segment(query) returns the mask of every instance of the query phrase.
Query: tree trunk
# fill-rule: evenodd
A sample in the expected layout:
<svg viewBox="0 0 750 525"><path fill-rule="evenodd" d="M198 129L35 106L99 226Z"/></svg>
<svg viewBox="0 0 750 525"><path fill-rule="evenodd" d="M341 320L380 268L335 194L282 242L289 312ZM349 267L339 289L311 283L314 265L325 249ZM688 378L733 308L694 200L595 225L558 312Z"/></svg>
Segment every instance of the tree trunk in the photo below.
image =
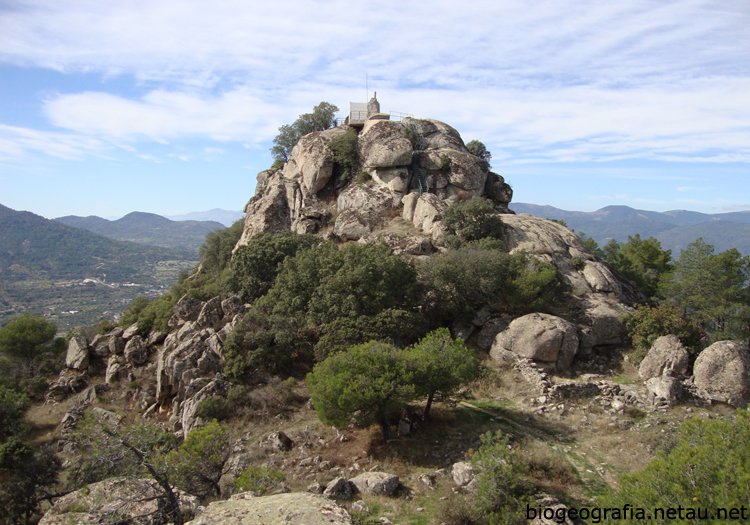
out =
<svg viewBox="0 0 750 525"><path fill-rule="evenodd" d="M380 417L380 422L383 432L384 440L387 441L392 439L391 427L390 423L385 415Z"/></svg>
<svg viewBox="0 0 750 525"><path fill-rule="evenodd" d="M423 420L427 421L430 417L430 411L431 407L434 397L435 392L430 392L423 414Z"/></svg>

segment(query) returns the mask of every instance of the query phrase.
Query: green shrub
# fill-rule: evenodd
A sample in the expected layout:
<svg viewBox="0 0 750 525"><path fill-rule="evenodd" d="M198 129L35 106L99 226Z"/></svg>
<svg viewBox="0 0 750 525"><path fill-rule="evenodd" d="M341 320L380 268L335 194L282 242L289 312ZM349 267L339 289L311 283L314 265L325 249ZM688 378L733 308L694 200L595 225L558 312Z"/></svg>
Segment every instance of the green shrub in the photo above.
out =
<svg viewBox="0 0 750 525"><path fill-rule="evenodd" d="M677 336L694 359L701 347L701 341L705 334L693 320L679 312L676 308L665 306L650 307L646 306L640 306L633 312L622 317L623 321L630 331L630 335L634 349L632 359L635 365L639 364L659 337L671 334Z"/></svg>
<svg viewBox="0 0 750 525"><path fill-rule="evenodd" d="M313 343L310 336L304 331L304 325L297 316L286 316L270 313L261 305L255 304L240 323L236 325L225 341L223 354L224 360L223 371L230 379L244 383L255 383L267 374L287 373L294 361L312 348Z"/></svg>
<svg viewBox="0 0 750 525"><path fill-rule="evenodd" d="M565 286L560 274L553 266L528 257L522 253L511 255L498 250L479 249L469 246L431 257L419 265L419 279L423 286L424 295L422 309L434 325L444 325L458 319L471 320L482 308L487 307L495 313L510 313L519 315L536 311L542 311L563 298Z"/></svg>
<svg viewBox="0 0 750 525"><path fill-rule="evenodd" d="M357 183L359 184L363 184L373 179L370 173L366 171L361 171L358 176L357 179Z"/></svg>
<svg viewBox="0 0 750 525"><path fill-rule="evenodd" d="M251 237L245 245L238 247L231 261L232 276L230 282L230 286L233 291L239 294L243 301L250 302L266 294L273 285L279 270L279 265L288 257L292 257L300 251L305 250L321 242L319 238L312 235L299 235L288 230L284 230L273 234L259 233Z"/></svg>
<svg viewBox="0 0 750 525"><path fill-rule="evenodd" d="M226 398L219 396L213 396L205 399L196 407L195 416L209 421L212 420L222 421L230 418L232 414L232 407L229 403Z"/></svg>
<svg viewBox="0 0 750 525"><path fill-rule="evenodd" d="M29 402L27 397L20 393L0 385L0 440L12 436L19 436L28 430L28 425L25 419L25 414Z"/></svg>
<svg viewBox="0 0 750 525"><path fill-rule="evenodd" d="M406 260L393 254L389 247L382 245L349 244L340 249L335 244L323 244L302 252L296 257L287 259L283 264L275 285L268 295L268 304L272 306L274 313L290 316L297 312L304 312L308 320L320 325L343 317L354 318L363 315L375 315L389 308L412 309L416 304L417 283L415 270Z"/></svg>
<svg viewBox="0 0 750 525"><path fill-rule="evenodd" d="M153 330L160 331L167 334L170 330L168 323L174 312L175 296L171 293L166 293L151 301L144 297L136 297L128 308L124 311L120 320L121 326L127 327L137 322L137 331L141 336L145 337Z"/></svg>
<svg viewBox="0 0 750 525"><path fill-rule="evenodd" d="M224 468L232 449L227 428L213 420L201 428L193 429L178 449L170 451L163 463L176 469L176 480L179 486L190 493L203 498L220 496L221 490L219 483Z"/></svg>
<svg viewBox="0 0 750 525"><path fill-rule="evenodd" d="M284 165L284 161L279 159L275 159L270 167L271 171L272 170L282 169Z"/></svg>
<svg viewBox="0 0 750 525"><path fill-rule="evenodd" d="M492 204L489 200L482 198L475 198L470 200L460 201L449 206L442 212L443 222L449 235L455 236L462 244L486 238L503 239L505 228L499 214L496 213Z"/></svg>
<svg viewBox="0 0 750 525"><path fill-rule="evenodd" d="M750 418L745 410L737 411L735 421L695 418L683 423L679 444L667 454L661 453L649 463L645 469L634 474L622 476L618 488L613 488L596 503L602 506L623 508L624 503L648 509L661 508L703 509L711 517L718 508L737 508L748 505L748 485L750 481ZM652 520L635 516L627 521L635 523L666 523L665 517L651 516ZM700 521L686 515L687 511L683 510L684 523ZM708 523L718 523L723 520L717 519Z"/></svg>
<svg viewBox="0 0 750 525"><path fill-rule="evenodd" d="M526 504L534 506L530 497L530 485L521 481L521 476L526 472L526 467L519 459L515 450L510 444L508 437L499 431L495 434L488 432L480 437L481 447L469 457L476 476L476 490L473 494L464 495L448 500L442 510L439 521L451 525L464 525L468 524L481 525L520 524L526 523Z"/></svg>
<svg viewBox="0 0 750 525"><path fill-rule="evenodd" d="M586 260L581 257L574 257L570 260L573 266L576 270L581 271L585 269L586 265Z"/></svg>
<svg viewBox="0 0 750 525"><path fill-rule="evenodd" d="M440 171L445 174L450 173L452 165L451 158L447 155L441 154L439 158L440 161L439 166Z"/></svg>
<svg viewBox="0 0 750 525"><path fill-rule="evenodd" d="M321 328L321 336L315 347L315 358L319 362L338 352L343 351L352 346L374 340L390 343L402 348L415 341L426 332L427 328L424 318L417 313L399 309L386 309L373 316L369 315L339 318Z"/></svg>
<svg viewBox="0 0 750 525"><path fill-rule="evenodd" d="M336 137L329 143L329 147L333 153L333 158L334 166L341 170L341 177L345 180L350 180L359 163L358 142L358 136L355 128L350 128L345 133Z"/></svg>
<svg viewBox="0 0 750 525"><path fill-rule="evenodd" d="M97 326L97 334L102 335L106 334L118 326L118 323L112 320L106 319L99 322Z"/></svg>
<svg viewBox="0 0 750 525"><path fill-rule="evenodd" d="M253 466L243 471L233 482L233 486L236 492L244 492L249 491L261 496L284 481L285 481L285 476L280 470L271 468L266 466Z"/></svg>

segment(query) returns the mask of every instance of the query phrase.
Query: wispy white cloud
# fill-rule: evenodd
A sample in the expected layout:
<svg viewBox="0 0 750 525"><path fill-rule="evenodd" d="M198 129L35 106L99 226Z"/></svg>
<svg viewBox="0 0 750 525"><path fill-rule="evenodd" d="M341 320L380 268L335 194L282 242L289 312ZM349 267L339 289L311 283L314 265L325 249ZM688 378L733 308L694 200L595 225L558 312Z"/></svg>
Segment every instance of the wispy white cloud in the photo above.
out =
<svg viewBox="0 0 750 525"><path fill-rule="evenodd" d="M80 159L90 154L101 156L108 146L100 140L78 134L39 131L27 128L0 124L0 160L19 159L35 152L44 154L62 159L71 160Z"/></svg>
<svg viewBox="0 0 750 525"><path fill-rule="evenodd" d="M427 9L421 3L282 0L266 4L219 0L208 5L201 0L138 0L116 3L87 0L30 0L7 3L0 10L0 61L73 73L86 72L137 79L139 95L92 86L88 91L54 94L45 100L44 113L55 126L68 130L68 155L80 155L92 150L87 137L99 137L125 147L142 138L164 144L184 138L243 142L253 149L274 136L278 127L325 98L344 107L349 100L364 100L364 75L369 74L371 89L378 89L385 110L398 110L448 121L469 139L477 138L487 143L496 158L511 162L571 162L638 158L674 161L750 162L750 31L750 3L742 0L643 0L638 2L562 1L558 0L474 2L436 1ZM0 146L10 154L27 147L18 136Z"/></svg>
<svg viewBox="0 0 750 525"><path fill-rule="evenodd" d="M145 79L169 79L196 86L210 86L228 78L249 78L259 85L279 85L293 79L347 87L358 86L367 70L376 81L392 88L417 84L459 88L469 83L497 87L510 83L516 86L592 83L628 85L643 78L692 78L721 71L730 74L747 74L748 24L750 9L745 1L663 0L617 3L589 0L570 2L556 0L476 2L435 1L428 6L391 0L370 2L283 0L267 4L217 0L209 6L201 0L141 0L113 3L90 0L62 1L38 0L14 3L0 13L0 58L19 64L32 64L59 70L102 71L112 74L131 73Z"/></svg>
<svg viewBox="0 0 750 525"><path fill-rule="evenodd" d="M60 95L48 101L45 106L45 111L54 125L87 134L98 135L115 139L146 137L163 141L179 137L200 136L216 140L264 139L273 131L268 127L277 107L261 101L241 89L216 97L184 92L171 92L159 90L150 92L142 100L131 100L111 93L94 92Z"/></svg>

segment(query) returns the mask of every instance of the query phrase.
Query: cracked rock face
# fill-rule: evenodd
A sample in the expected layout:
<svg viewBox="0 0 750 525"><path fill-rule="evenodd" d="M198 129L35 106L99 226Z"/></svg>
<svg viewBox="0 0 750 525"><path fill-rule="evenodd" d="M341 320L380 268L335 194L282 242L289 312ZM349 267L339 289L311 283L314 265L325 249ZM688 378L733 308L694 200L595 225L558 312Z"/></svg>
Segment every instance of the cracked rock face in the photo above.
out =
<svg viewBox="0 0 750 525"><path fill-rule="evenodd" d="M337 196L337 227L345 239L355 240L373 231L380 222L369 216L373 213L381 214L391 208L398 208L404 198L415 192L419 198L418 183L414 177L413 162L418 162L424 171L423 175L430 188L420 214L411 214L419 222L414 225L435 239L443 234L439 212L449 204L465 199L483 197L490 199L499 213L513 213L507 208L513 192L500 175L490 172L488 163L468 152L458 132L447 124L432 119L406 119L400 122L385 120L369 120L358 135L359 171L367 172L372 180L367 185L357 184L354 180L344 181L336 177L336 169L329 143L347 131L344 126L305 135L295 146L283 168L259 172L255 196L247 203L245 225L239 245L246 244L252 235L290 229L300 233L317 233L323 225L323 221L305 211L319 208L323 200L330 206L332 193ZM422 135L417 140L414 130ZM419 149L415 149L415 142L420 142Z"/></svg>

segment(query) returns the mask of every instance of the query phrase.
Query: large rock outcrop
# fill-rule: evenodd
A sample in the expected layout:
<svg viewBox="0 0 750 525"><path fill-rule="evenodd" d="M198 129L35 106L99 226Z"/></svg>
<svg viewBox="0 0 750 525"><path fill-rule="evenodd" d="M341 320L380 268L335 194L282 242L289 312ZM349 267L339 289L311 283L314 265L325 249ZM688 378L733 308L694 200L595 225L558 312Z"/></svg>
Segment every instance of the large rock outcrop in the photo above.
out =
<svg viewBox="0 0 750 525"><path fill-rule="evenodd" d="M157 525L166 521L164 510L165 494L154 480L144 479L111 478L100 482L89 484L84 488L61 497L54 504L40 520L39 525L68 525L114 523L127 523L135 525ZM198 506L198 499L175 489L182 513L194 513Z"/></svg>
<svg viewBox="0 0 750 525"><path fill-rule="evenodd" d="M646 301L646 297L635 286L619 276L606 265L596 260L576 234L571 230L553 221L526 214L502 216L506 229L506 240L510 253L524 252L557 268L572 292L565 318L580 327L580 346L585 353L596 347L620 344L627 338L627 329L621 320L622 315L630 311L632 305Z"/></svg>
<svg viewBox="0 0 750 525"><path fill-rule="evenodd" d="M720 341L711 345L700 353L694 365L694 383L702 396L712 400L719 401L738 407L745 408L750 400L750 349L747 344L736 341Z"/></svg>
<svg viewBox="0 0 750 525"><path fill-rule="evenodd" d="M375 215L389 208L398 208L403 198L411 192L419 193L419 184L414 176L416 167L420 168L433 199L416 217L415 227L436 238L442 234L439 212L449 204L466 198L483 197L491 199L499 213L513 213L507 208L513 192L500 175L490 172L488 163L468 152L458 132L447 124L435 120L410 118L399 122L380 119L370 119L358 135L359 172L367 172L372 181L367 185L358 184L353 180L347 181L338 175L329 142L346 132L346 126L308 134L296 144L283 168L259 172L255 196L245 205L245 228L237 246L246 244L251 236L260 232L270 233L288 228L299 233L317 233L328 220L331 190L337 196L335 233L344 239L353 240L366 236L380 224Z"/></svg>
<svg viewBox="0 0 750 525"><path fill-rule="evenodd" d="M689 355L678 337L674 335L667 335L658 338L654 343L648 353L639 366L639 376L645 381L649 379L665 375L673 377L678 377L686 374L689 364Z"/></svg>
<svg viewBox="0 0 750 525"><path fill-rule="evenodd" d="M511 352L522 358L530 359L551 370L560 371L567 370L579 348L579 340L575 326L561 318L547 314L534 313L519 318L510 323L507 329L497 335L490 354L496 360L502 352Z"/></svg>
<svg viewBox="0 0 750 525"><path fill-rule="evenodd" d="M460 201L481 197L489 200L505 224L504 241L510 253L524 252L558 269L570 291L567 303L551 312L574 325L580 351L587 354L597 347L621 344L627 337L627 329L620 320L632 305L646 300L642 293L631 283L594 257L574 232L556 222L528 215L515 215L508 207L513 191L501 176L492 172L487 162L469 152L457 130L438 120L406 118L402 121L390 121L379 116L366 121L357 136L359 165L346 176L333 159L330 142L351 129L346 126L309 134L301 139L282 168L259 172L255 196L247 204L244 231L237 245L244 245L253 234L289 229L298 233L325 233L326 237L343 241L376 242L385 241L400 253L411 256L428 254L446 232L442 214L447 207ZM558 369L567 368L570 360L565 356L560 362L545 361ZM485 346L491 345L492 337L485 334ZM486 322L497 325L496 319L490 317ZM393 239L398 234L404 241Z"/></svg>
<svg viewBox="0 0 750 525"><path fill-rule="evenodd" d="M246 493L233 495L228 501L213 502L195 519L185 525L222 525L226 524L241 525L351 525L352 521L347 511L332 501L321 496L307 493L290 493L259 497Z"/></svg>

